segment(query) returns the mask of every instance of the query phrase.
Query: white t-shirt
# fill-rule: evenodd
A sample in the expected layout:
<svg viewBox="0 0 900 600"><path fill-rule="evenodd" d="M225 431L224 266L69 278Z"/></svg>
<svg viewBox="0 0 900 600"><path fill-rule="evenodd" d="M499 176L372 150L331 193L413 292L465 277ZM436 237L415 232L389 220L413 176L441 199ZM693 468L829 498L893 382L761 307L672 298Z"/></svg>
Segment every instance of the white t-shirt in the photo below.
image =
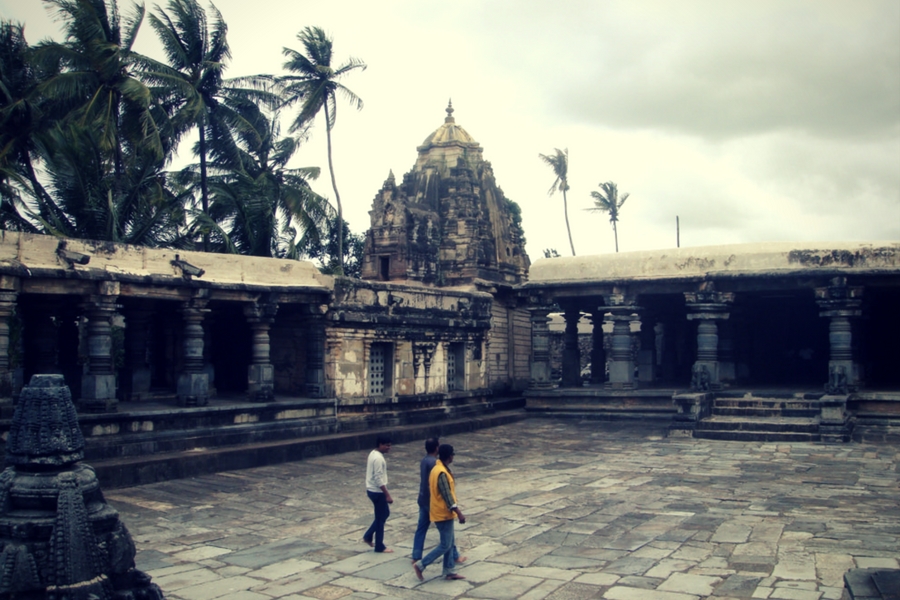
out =
<svg viewBox="0 0 900 600"><path fill-rule="evenodd" d="M379 450L376 449L371 451L368 456L366 474L366 490L372 492L383 493L381 486L388 486L388 479L386 463L384 456Z"/></svg>

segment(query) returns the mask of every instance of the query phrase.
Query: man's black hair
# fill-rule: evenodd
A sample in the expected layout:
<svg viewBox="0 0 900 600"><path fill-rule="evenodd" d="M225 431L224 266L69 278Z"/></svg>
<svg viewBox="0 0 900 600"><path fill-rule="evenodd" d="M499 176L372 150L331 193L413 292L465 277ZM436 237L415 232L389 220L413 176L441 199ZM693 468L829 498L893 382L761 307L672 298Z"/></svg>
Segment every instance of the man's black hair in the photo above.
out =
<svg viewBox="0 0 900 600"><path fill-rule="evenodd" d="M455 454L453 446L448 444L440 444L438 451L439 458L442 462Z"/></svg>
<svg viewBox="0 0 900 600"><path fill-rule="evenodd" d="M382 445L392 444L392 440L390 435L384 434L378 434L376 441L376 448Z"/></svg>
<svg viewBox="0 0 900 600"><path fill-rule="evenodd" d="M428 438L425 442L425 448L427 453L430 454L434 453L439 447L439 438L435 437L431 437L433 438Z"/></svg>

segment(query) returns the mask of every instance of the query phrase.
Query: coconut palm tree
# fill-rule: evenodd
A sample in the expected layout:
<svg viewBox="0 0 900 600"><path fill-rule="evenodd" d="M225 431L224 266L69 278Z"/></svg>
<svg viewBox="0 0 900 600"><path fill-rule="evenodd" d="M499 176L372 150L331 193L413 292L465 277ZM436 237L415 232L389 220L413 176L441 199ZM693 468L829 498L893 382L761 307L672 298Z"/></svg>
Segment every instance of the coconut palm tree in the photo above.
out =
<svg viewBox="0 0 900 600"><path fill-rule="evenodd" d="M557 190L562 192L564 203L564 211L565 219L572 256L576 255L572 238L567 209L567 198L566 193L569 188L567 176L568 166L568 149L562 150L556 148L553 155L538 154L541 160L551 167L556 178L553 184L549 190L548 195L552 196Z"/></svg>
<svg viewBox="0 0 900 600"><path fill-rule="evenodd" d="M595 206L586 210L594 212L605 212L609 214L614 233L616 253L618 252L617 229L617 222L619 218L619 210L625 202L629 196L628 192L619 196L616 183L611 182L607 182L598 184L602 191L592 191L591 195L594 200Z"/></svg>
<svg viewBox="0 0 900 600"><path fill-rule="evenodd" d="M141 61L143 79L154 86L154 91L171 108L174 134L179 138L188 131L196 127L200 136L193 153L199 158L199 189L201 204L201 216L208 216L210 204L208 173L210 161L217 158L231 164L240 162L240 152L234 139L234 128L243 126L230 109L228 99L239 101L251 99L273 105L279 101L279 97L264 89L267 81L262 77L249 77L226 80L223 76L227 61L231 56L227 38L227 26L221 13L211 4L211 23L204 9L197 0L169 0L165 10L159 7L148 18L162 45L168 64L146 59ZM203 249L208 250L209 240L208 230L202 228Z"/></svg>
<svg viewBox="0 0 900 600"><path fill-rule="evenodd" d="M28 208L21 194L30 192L34 197L45 197L46 193L37 179L32 160L35 151L34 136L41 120L35 92L38 82L36 74L27 59L28 45L25 39L22 25L6 21L0 21L0 203L0 228L36 232L37 228L27 218Z"/></svg>
<svg viewBox="0 0 900 600"><path fill-rule="evenodd" d="M246 100L230 107L246 125L238 130L236 137L239 163L215 161L213 169L218 173L211 178L210 188L213 201L210 207L211 227L215 227L219 250L259 256L297 258L292 250L298 244L319 244L328 219L334 212L330 205L310 188L309 181L319 175L319 168L288 168L287 164L299 148L299 139L292 137L281 137L278 112L268 115L255 103Z"/></svg>
<svg viewBox="0 0 900 600"><path fill-rule="evenodd" d="M154 246L173 245L184 222L183 203L171 192L162 169L163 161L155 152L137 144L126 144L121 157L122 166L118 175L110 172L108 155L104 150L105 134L88 124L71 121L59 125L40 138L39 154L53 194L54 205L59 209L37 218L45 232L55 235Z"/></svg>
<svg viewBox="0 0 900 600"><path fill-rule="evenodd" d="M57 18L64 23L66 42L47 41L37 44L33 54L36 66L47 76L38 87L51 117L58 117L90 127L99 134L100 150L108 155L118 179L122 174L124 145L128 143L139 144L160 157L166 155L157 122L162 115L155 107L150 89L136 77L134 65L138 56L132 49L144 16L144 7L136 4L131 13L122 22L116 0L44 0L55 8Z"/></svg>
<svg viewBox="0 0 900 600"><path fill-rule="evenodd" d="M289 106L300 101L301 107L290 128L291 132L305 132L320 112L324 112L326 127L329 172L337 206L337 223L343 223L342 206L334 171L331 134L336 118L336 95L341 94L360 111L364 102L338 80L354 70L367 68L362 61L352 58L338 67L332 67L333 42L323 29L316 27L306 27L297 36L304 48L306 54L284 47L283 52L287 59L283 66L291 74L280 77L284 87L285 103ZM337 236L338 246L338 275L343 273L343 236Z"/></svg>

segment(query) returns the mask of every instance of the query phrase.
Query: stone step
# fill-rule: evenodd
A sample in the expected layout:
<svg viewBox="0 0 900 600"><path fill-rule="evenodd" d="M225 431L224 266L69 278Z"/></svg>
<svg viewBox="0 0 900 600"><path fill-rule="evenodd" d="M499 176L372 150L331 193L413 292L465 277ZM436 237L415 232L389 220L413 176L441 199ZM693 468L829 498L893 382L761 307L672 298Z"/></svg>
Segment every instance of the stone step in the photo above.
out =
<svg viewBox="0 0 900 600"><path fill-rule="evenodd" d="M779 442L816 442L820 441L820 436L816 433L782 432L737 430L704 430L698 429L693 432L693 438L710 439L725 441Z"/></svg>
<svg viewBox="0 0 900 600"><path fill-rule="evenodd" d="M753 397L750 398L744 397L742 398L716 398L713 403L714 407L731 408L744 408L753 409L757 408L780 409L805 410L819 410L819 402L814 400L792 399L765 398Z"/></svg>
<svg viewBox="0 0 900 600"><path fill-rule="evenodd" d="M712 409L713 415L728 416L765 417L776 418L785 417L812 418L818 416L820 412L818 408L813 409L803 408L780 408L758 407L724 407L715 405Z"/></svg>
<svg viewBox="0 0 900 600"><path fill-rule="evenodd" d="M801 433L818 433L819 423L817 418L781 417L753 417L731 416L714 416L701 420L696 429L708 431L743 431Z"/></svg>

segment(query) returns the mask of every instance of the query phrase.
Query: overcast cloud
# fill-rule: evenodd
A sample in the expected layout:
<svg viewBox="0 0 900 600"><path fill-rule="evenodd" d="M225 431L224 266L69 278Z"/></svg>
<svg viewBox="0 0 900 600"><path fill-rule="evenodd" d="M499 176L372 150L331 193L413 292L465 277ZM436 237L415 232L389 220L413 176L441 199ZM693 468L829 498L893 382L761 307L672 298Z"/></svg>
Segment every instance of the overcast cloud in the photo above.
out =
<svg viewBox="0 0 900 600"><path fill-rule="evenodd" d="M268 0L219 0L234 55L228 74L281 73L281 47L301 48L295 36L305 25L321 25L334 36L337 60L358 56L370 67L344 81L367 103L361 113L341 105L334 135L336 172L347 217L354 231L367 229L372 199L391 169L399 177L414 165L417 145L442 123L447 100L452 97L457 122L480 142L506 195L521 205L530 257L535 261L547 247L569 254L561 198L546 195L554 176L537 158L557 147L570 149L569 215L578 254L613 252L612 231L604 215L585 212L600 181L614 181L631 196L620 212L619 241L621 251L675 246L675 215L680 217L682 246L772 241L900 240L900 3L895 0L659 1L417 0L344 1ZM30 43L58 33L39 0L0 0L1 16L25 22ZM298 165L326 167L324 133L321 124L296 160ZM144 24L137 49L158 56L151 29ZM322 195L332 196L327 176L313 184Z"/></svg>

